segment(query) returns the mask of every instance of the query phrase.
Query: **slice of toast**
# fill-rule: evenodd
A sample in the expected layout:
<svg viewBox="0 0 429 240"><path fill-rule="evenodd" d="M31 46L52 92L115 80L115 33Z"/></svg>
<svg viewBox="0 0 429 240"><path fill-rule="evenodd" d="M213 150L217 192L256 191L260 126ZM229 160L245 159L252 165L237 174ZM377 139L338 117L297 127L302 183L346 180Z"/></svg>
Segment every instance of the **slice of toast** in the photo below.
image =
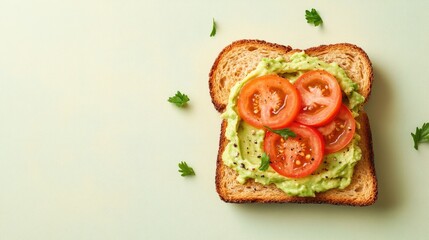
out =
<svg viewBox="0 0 429 240"><path fill-rule="evenodd" d="M377 183L373 159L371 131L367 114L361 109L359 117L355 120L361 125L357 132L362 137L359 145L362 151L362 159L356 164L351 184L344 189L334 189L319 193L314 197L300 197L290 196L272 184L267 186L249 180L244 184L240 184L236 179L238 175L235 170L223 165L222 154L228 141L225 137L226 121L222 121L216 172L216 189L221 199L227 202L240 203L253 202L276 203L286 202L309 203L323 203L362 206L373 204L377 198ZM273 58L282 57L287 60L292 54L302 50L294 49L290 47L258 40L239 40L229 45L223 49L215 61L209 75L209 89L214 107L221 113L225 110L231 87L237 82L241 80L258 65L262 58ZM303 50L309 55L317 57L322 60L329 63L334 62L344 69L349 77L359 85L359 92L367 101L370 94L373 77L372 65L366 53L360 48L354 45L346 43L324 45Z"/></svg>

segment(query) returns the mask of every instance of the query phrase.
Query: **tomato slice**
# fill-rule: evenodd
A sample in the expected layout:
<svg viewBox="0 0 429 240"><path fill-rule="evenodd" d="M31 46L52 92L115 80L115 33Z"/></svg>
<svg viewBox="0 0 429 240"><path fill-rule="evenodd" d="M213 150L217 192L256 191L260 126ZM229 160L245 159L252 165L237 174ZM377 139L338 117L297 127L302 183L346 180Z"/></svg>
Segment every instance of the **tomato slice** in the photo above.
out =
<svg viewBox="0 0 429 240"><path fill-rule="evenodd" d="M315 171L323 160L324 150L324 145L322 137L316 129L300 124L294 123L288 128L296 134L296 137L290 137L286 139L276 133L268 132L266 133L264 141L264 149L270 158L270 165L278 174L291 178L301 178L309 175Z"/></svg>
<svg viewBox="0 0 429 240"><path fill-rule="evenodd" d="M259 128L263 128L264 125L274 129L278 129L288 125L295 119L300 110L300 97L298 92L294 86L287 79L274 75L261 76L250 81L242 88L237 101L238 112L241 118L252 126Z"/></svg>
<svg viewBox="0 0 429 240"><path fill-rule="evenodd" d="M302 107L300 112L297 117L296 121L303 124L311 126L321 126L332 120L338 112L342 101L342 94L341 89L335 77L323 70L314 70L305 73L296 80L295 85L301 96L302 102Z"/></svg>
<svg viewBox="0 0 429 240"><path fill-rule="evenodd" d="M325 153L331 153L336 152L342 149L350 143L353 138L355 131L356 124L351 112L343 103L339 112L336 116L331 122L324 126L317 128L324 138L325 144Z"/></svg>

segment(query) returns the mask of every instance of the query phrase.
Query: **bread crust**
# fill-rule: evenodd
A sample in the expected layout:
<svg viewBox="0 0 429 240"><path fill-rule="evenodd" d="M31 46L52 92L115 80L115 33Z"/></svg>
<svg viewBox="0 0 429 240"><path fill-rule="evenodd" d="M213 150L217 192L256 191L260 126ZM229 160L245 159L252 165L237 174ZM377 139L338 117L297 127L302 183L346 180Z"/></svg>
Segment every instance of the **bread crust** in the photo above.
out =
<svg viewBox="0 0 429 240"><path fill-rule="evenodd" d="M378 189L374 163L374 156L373 152L371 131L368 117L366 113L362 110L359 117L355 120L361 125L357 132L361 137L359 144L362 151L362 159L356 164L354 173L351 184L344 189L334 189L324 192L316 194L316 197L301 197L289 196L273 184L266 186L255 182L251 179L244 184L240 184L236 179L238 175L235 170L228 167L223 164L222 155L228 142L225 136L225 132L227 124L226 120L222 120L220 135L219 146L216 166L216 189L221 199L226 202L235 203L310 203L359 206L367 206L372 204L376 201L378 194ZM327 62L335 62L335 59L358 59L358 64L364 71L355 75L350 73L353 69L352 63L346 63L340 62L339 65L344 68L353 81L358 82L359 86L359 91L367 100L371 92L373 77L372 65L366 53L360 48L355 45L346 43L326 45L310 48L304 51L311 56L316 56ZM287 59L293 53L302 50L292 49L289 47L258 40L241 40L232 43L221 52L215 61L209 75L209 86L213 104L218 112L223 112L226 106L227 99L220 98L219 89L228 93L230 86L223 85L223 89L217 86L219 80L216 75L219 74L219 66L228 56L229 52L238 48L261 47L274 51L274 55L282 56ZM241 80L238 76L234 81ZM249 72L245 72L241 75L245 75Z"/></svg>

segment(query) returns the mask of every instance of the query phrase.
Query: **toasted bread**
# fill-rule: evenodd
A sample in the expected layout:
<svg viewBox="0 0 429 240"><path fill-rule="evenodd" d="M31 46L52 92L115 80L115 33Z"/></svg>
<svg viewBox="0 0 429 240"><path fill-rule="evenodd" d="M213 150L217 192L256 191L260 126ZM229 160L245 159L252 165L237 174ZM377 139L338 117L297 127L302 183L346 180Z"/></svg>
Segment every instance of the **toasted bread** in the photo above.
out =
<svg viewBox="0 0 429 240"><path fill-rule="evenodd" d="M244 184L240 184L236 179L238 175L236 171L223 164L222 154L228 142L225 136L225 131L227 124L226 120L222 120L216 172L216 189L221 199L226 202L241 203L255 202L270 203L294 202L299 203L323 203L343 205L365 206L373 204L377 198L377 183L373 158L371 131L367 115L362 108L356 121L361 125L357 132L362 137L359 146L362 151L362 158L355 166L351 184L344 189L332 189L325 192L317 193L315 197L302 197L290 196L272 184L266 186L249 180ZM214 107L221 113L225 110L231 87L242 79L258 65L262 58L273 58L282 57L287 60L292 54L302 50L258 40L239 40L229 45L222 50L212 66L209 76L209 89ZM371 63L366 53L360 48L354 45L346 43L324 45L304 50L306 54L317 57L322 60L329 63L334 62L346 71L348 77L358 84L359 88L358 92L367 100L371 92L371 87L373 79L373 72Z"/></svg>

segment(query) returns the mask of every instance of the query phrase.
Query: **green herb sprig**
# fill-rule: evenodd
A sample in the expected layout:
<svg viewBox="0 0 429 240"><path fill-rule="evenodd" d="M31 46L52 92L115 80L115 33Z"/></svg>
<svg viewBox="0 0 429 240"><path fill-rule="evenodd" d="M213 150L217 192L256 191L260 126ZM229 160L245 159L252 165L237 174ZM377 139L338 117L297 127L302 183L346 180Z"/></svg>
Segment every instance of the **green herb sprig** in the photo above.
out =
<svg viewBox="0 0 429 240"><path fill-rule="evenodd" d="M264 152L261 157L261 164L259 168L258 169L262 171L266 171L268 168L270 163L270 159L268 155Z"/></svg>
<svg viewBox="0 0 429 240"><path fill-rule="evenodd" d="M315 26L318 26L323 23L323 21L318 12L313 8L312 7L311 11L307 10L305 12L305 17L307 21L307 23L312 24Z"/></svg>
<svg viewBox="0 0 429 240"><path fill-rule="evenodd" d="M212 30L210 34L210 37L214 37L216 34L217 28L216 23L214 17L212 20Z"/></svg>
<svg viewBox="0 0 429 240"><path fill-rule="evenodd" d="M195 173L192 167L188 166L189 165L185 162L183 161L178 164L179 168L179 173L181 173L181 176L190 176L195 175Z"/></svg>
<svg viewBox="0 0 429 240"><path fill-rule="evenodd" d="M188 96L187 95L180 92L181 91L176 91L178 92L173 96L168 98L168 102L172 103L181 108L186 106L188 101L190 100Z"/></svg>
<svg viewBox="0 0 429 240"><path fill-rule="evenodd" d="M414 143L414 147L417 151L418 149L418 145L421 143L428 143L429 141L429 123L424 123L421 128L416 127L416 129L415 133L411 133Z"/></svg>
<svg viewBox="0 0 429 240"><path fill-rule="evenodd" d="M294 132L287 128L275 130L269 127L265 126L264 127L269 131L280 135L285 139L287 139L289 137L296 137L296 134Z"/></svg>

